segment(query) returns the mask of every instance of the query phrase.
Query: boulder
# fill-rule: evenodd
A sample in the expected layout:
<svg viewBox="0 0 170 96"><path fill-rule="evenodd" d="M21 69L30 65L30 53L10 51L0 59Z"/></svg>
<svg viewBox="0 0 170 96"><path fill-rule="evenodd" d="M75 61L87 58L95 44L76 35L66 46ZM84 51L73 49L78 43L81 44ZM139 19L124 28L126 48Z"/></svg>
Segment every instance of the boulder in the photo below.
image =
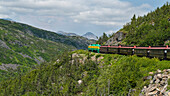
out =
<svg viewBox="0 0 170 96"><path fill-rule="evenodd" d="M158 69L157 72L157 73L161 73L162 71Z"/></svg>
<svg viewBox="0 0 170 96"><path fill-rule="evenodd" d="M154 83L153 82L153 80L150 80L150 84Z"/></svg>
<svg viewBox="0 0 170 96"><path fill-rule="evenodd" d="M83 81L82 80L78 80L78 83L79 85L83 83Z"/></svg>
<svg viewBox="0 0 170 96"><path fill-rule="evenodd" d="M159 92L157 90L149 93L148 92L148 96L152 96L157 94Z"/></svg>
<svg viewBox="0 0 170 96"><path fill-rule="evenodd" d="M153 75L153 72L149 72L150 75Z"/></svg>
<svg viewBox="0 0 170 96"><path fill-rule="evenodd" d="M167 69L167 72L170 72L170 69Z"/></svg>
<svg viewBox="0 0 170 96"><path fill-rule="evenodd" d="M155 83L157 84L161 81L159 79L156 79Z"/></svg>
<svg viewBox="0 0 170 96"><path fill-rule="evenodd" d="M152 87L148 89L149 92L153 92L152 91L156 90L157 87Z"/></svg>
<svg viewBox="0 0 170 96"><path fill-rule="evenodd" d="M157 74L157 78L162 78L162 74Z"/></svg>
<svg viewBox="0 0 170 96"><path fill-rule="evenodd" d="M167 72L167 69L164 69L163 72Z"/></svg>
<svg viewBox="0 0 170 96"><path fill-rule="evenodd" d="M160 83L162 86L165 85L165 81L163 79Z"/></svg>
<svg viewBox="0 0 170 96"><path fill-rule="evenodd" d="M148 80L153 78L151 77L153 76L148 76L147 78Z"/></svg>
<svg viewBox="0 0 170 96"><path fill-rule="evenodd" d="M164 75L163 73L162 78L168 78L168 75Z"/></svg>

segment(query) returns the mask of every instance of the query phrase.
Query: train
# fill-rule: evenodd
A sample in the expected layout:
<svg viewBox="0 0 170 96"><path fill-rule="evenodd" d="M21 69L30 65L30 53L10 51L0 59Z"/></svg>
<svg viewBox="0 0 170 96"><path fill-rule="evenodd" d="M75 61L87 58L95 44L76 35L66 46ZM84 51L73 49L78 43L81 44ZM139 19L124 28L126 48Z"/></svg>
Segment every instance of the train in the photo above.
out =
<svg viewBox="0 0 170 96"><path fill-rule="evenodd" d="M151 46L153 47L149 46L148 47L132 46L124 46L118 45L120 46L115 46L105 45L103 46L99 44L92 44L88 46L88 51L96 52L101 53L117 54L126 55L136 55L142 57L157 58L158 58L162 60L170 60L170 47L167 46L169 45L162 47L155 47Z"/></svg>

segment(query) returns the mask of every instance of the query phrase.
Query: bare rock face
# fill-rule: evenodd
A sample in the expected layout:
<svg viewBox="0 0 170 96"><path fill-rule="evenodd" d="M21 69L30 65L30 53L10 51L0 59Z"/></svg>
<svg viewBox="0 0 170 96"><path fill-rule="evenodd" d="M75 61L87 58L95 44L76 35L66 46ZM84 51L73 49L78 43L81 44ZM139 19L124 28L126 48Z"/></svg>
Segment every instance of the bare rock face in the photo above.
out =
<svg viewBox="0 0 170 96"><path fill-rule="evenodd" d="M76 53L74 53L73 55L72 53L72 58L78 57L80 56Z"/></svg>
<svg viewBox="0 0 170 96"><path fill-rule="evenodd" d="M168 85L168 81L169 77L167 76L170 76L170 69L167 69L163 70L163 73L162 71L158 69L154 75L155 76L151 76L154 78L150 80L150 83L148 87L147 86L143 86L145 87L141 90L140 96L170 96L170 90L167 90Z"/></svg>
<svg viewBox="0 0 170 96"><path fill-rule="evenodd" d="M31 57L27 55L22 53L17 53L23 56L25 59L26 57L32 59Z"/></svg>
<svg viewBox="0 0 170 96"><path fill-rule="evenodd" d="M0 66L0 70L3 70L8 71L8 69L11 69L16 70L19 65L17 64L1 64Z"/></svg>
<svg viewBox="0 0 170 96"><path fill-rule="evenodd" d="M83 55L85 54L80 54L74 53L71 55L72 60L69 62L73 64L73 63L78 62L82 64L84 64L86 59L87 59L87 56Z"/></svg>
<svg viewBox="0 0 170 96"><path fill-rule="evenodd" d="M121 43L122 40L126 37L126 33L120 32L116 32L118 33L115 33L113 37L109 39L106 43L106 45L119 45L117 44Z"/></svg>
<svg viewBox="0 0 170 96"><path fill-rule="evenodd" d="M100 56L102 57L97 58L97 61L99 61L103 59L105 57Z"/></svg>
<svg viewBox="0 0 170 96"><path fill-rule="evenodd" d="M96 61L96 55L95 55L91 57L92 62L93 61Z"/></svg>
<svg viewBox="0 0 170 96"><path fill-rule="evenodd" d="M45 61L40 55L38 58L34 58L35 61L39 64L43 62L45 62Z"/></svg>
<svg viewBox="0 0 170 96"><path fill-rule="evenodd" d="M4 41L0 40L0 47L3 47L7 49L10 49L6 44Z"/></svg>

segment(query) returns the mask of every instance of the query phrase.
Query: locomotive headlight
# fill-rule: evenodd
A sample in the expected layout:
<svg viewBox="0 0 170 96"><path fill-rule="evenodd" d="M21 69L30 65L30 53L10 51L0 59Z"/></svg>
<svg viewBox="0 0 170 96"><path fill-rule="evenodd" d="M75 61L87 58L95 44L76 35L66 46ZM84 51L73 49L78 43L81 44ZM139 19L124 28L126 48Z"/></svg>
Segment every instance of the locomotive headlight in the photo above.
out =
<svg viewBox="0 0 170 96"><path fill-rule="evenodd" d="M167 53L167 50L163 51L166 53Z"/></svg>

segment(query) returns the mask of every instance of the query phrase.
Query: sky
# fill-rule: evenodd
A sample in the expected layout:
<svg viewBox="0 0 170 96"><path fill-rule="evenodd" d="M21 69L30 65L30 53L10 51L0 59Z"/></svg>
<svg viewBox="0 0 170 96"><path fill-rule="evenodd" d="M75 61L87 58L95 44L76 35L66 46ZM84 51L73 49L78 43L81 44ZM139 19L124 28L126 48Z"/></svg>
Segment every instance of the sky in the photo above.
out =
<svg viewBox="0 0 170 96"><path fill-rule="evenodd" d="M142 16L148 13L149 12L153 11L158 7L160 7L167 2L170 2L170 0L0 0L0 18L10 18L15 21L27 24L43 29L55 32L62 31L71 33L75 33L79 35L83 35L87 32L91 32L98 36L102 36L103 32L110 34L117 31L123 27L126 23L130 22L131 19L134 14L137 16Z"/></svg>

